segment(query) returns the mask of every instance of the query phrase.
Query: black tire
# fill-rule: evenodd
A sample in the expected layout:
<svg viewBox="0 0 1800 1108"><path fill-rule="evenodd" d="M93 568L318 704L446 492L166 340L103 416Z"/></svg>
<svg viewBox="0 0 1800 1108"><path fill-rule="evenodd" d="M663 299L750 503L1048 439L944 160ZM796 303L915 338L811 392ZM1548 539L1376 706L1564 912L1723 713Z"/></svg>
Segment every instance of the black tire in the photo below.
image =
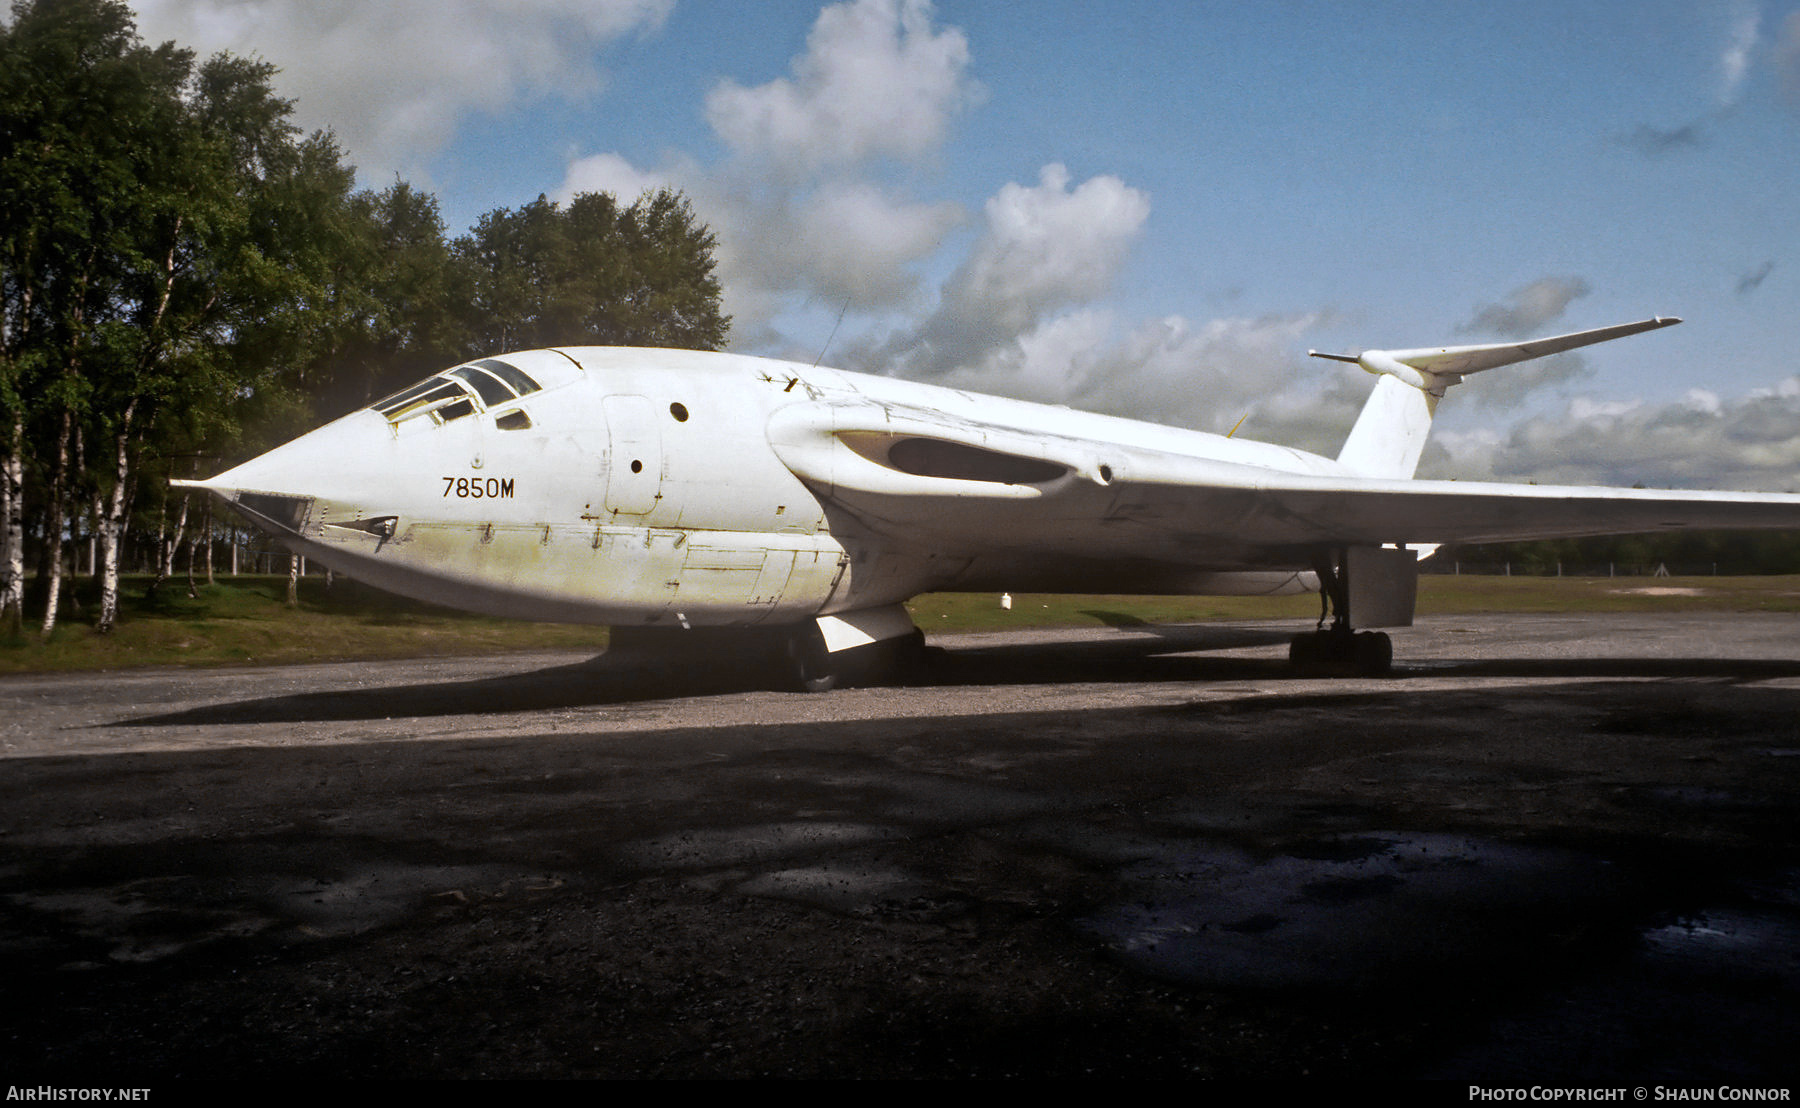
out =
<svg viewBox="0 0 1800 1108"><path fill-rule="evenodd" d="M1332 632L1321 630L1296 636L1290 641L1289 663L1297 667L1308 668L1326 665L1336 660L1335 638Z"/></svg>
<svg viewBox="0 0 1800 1108"><path fill-rule="evenodd" d="M1392 640L1388 634L1377 632L1363 632L1355 635L1354 661L1359 671L1373 675L1385 674L1391 670L1392 656Z"/></svg>
<svg viewBox="0 0 1800 1108"><path fill-rule="evenodd" d="M798 691L809 693L823 693L836 688L844 676L826 649L822 636L816 626L810 626L788 638L789 670Z"/></svg>

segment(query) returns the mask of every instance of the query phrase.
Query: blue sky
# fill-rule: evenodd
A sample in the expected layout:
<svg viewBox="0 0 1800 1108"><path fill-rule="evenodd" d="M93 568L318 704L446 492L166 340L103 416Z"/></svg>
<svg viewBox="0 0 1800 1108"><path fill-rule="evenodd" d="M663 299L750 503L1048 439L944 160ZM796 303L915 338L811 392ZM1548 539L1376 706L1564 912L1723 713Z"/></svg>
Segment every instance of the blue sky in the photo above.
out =
<svg viewBox="0 0 1800 1108"><path fill-rule="evenodd" d="M1787 489L1800 484L1800 5L1737 0L1619 3L1162 3L634 0L139 0L144 36L267 57L305 127L333 129L370 187L403 176L438 195L453 234L490 208L599 188L625 193L664 184L682 188L717 233L736 350L814 360L830 338L827 363L1223 431L1248 414L1242 433L1334 453L1369 379L1304 353L1525 338L1670 313L1684 326L1480 378L1452 392L1426 469L1439 476Z"/></svg>

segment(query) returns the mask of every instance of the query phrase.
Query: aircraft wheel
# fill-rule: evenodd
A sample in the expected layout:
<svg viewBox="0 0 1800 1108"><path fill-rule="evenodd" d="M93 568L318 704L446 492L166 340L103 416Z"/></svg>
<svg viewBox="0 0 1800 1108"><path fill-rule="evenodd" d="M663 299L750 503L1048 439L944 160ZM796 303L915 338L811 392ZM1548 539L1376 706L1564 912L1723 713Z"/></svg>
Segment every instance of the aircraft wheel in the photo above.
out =
<svg viewBox="0 0 1800 1108"><path fill-rule="evenodd" d="M799 681L801 691L808 693L821 693L830 691L837 686L840 675L835 673L824 673L815 675L801 674Z"/></svg>
<svg viewBox="0 0 1800 1108"><path fill-rule="evenodd" d="M916 629L911 634L893 641L891 649L891 670L889 675L891 679L903 684L925 680L929 675L931 656L923 631Z"/></svg>
<svg viewBox="0 0 1800 1108"><path fill-rule="evenodd" d="M1323 668L1330 672L1354 672L1372 675L1384 674L1390 670L1392 659L1392 641L1389 635L1379 632L1363 632L1352 635L1343 632L1320 631L1297 636L1290 641L1289 664L1303 668Z"/></svg>
<svg viewBox="0 0 1800 1108"><path fill-rule="evenodd" d="M1354 662L1359 671L1373 675L1386 674L1392 667L1392 641L1389 635L1379 632L1362 632L1355 635Z"/></svg>
<svg viewBox="0 0 1800 1108"><path fill-rule="evenodd" d="M829 691L838 686L843 676L826 649L822 638L816 628L809 628L792 636L788 641L789 668L799 692L818 693Z"/></svg>
<svg viewBox="0 0 1800 1108"><path fill-rule="evenodd" d="M1331 666L1345 661L1348 638L1340 633L1328 630L1321 630L1297 636L1291 640L1289 652L1289 663L1299 667Z"/></svg>

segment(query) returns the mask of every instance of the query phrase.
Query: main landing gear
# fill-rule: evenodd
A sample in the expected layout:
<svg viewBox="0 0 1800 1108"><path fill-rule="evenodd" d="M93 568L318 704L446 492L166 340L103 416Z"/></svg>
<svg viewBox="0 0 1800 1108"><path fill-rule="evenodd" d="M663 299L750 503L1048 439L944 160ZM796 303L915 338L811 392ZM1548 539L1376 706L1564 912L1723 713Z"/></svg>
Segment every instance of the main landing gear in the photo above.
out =
<svg viewBox="0 0 1800 1108"><path fill-rule="evenodd" d="M905 633L831 652L816 620L786 628L655 628L632 626L611 628L607 655L610 665L663 679L754 683L758 686L819 693L848 686L905 683L928 676L929 659L936 653L925 645L924 634L907 622Z"/></svg>
<svg viewBox="0 0 1800 1108"><path fill-rule="evenodd" d="M1344 671L1369 675L1381 675L1390 671L1392 660L1392 640L1383 632L1355 632L1351 626L1348 579L1343 552L1339 551L1316 556L1314 566L1320 583L1321 614L1315 631L1295 637L1290 643L1289 662L1302 669Z"/></svg>
<svg viewBox="0 0 1800 1108"><path fill-rule="evenodd" d="M1361 674L1378 675L1390 672L1392 659L1392 644L1389 635L1381 632L1353 632L1333 626L1295 637L1290 643L1289 662L1297 667L1316 668L1347 668Z"/></svg>
<svg viewBox="0 0 1800 1108"><path fill-rule="evenodd" d="M816 693L849 686L904 683L919 676L925 667L929 656L923 632L915 628L907 635L835 652L827 651L823 637L816 624L809 623L788 636L786 642L787 670L795 690Z"/></svg>

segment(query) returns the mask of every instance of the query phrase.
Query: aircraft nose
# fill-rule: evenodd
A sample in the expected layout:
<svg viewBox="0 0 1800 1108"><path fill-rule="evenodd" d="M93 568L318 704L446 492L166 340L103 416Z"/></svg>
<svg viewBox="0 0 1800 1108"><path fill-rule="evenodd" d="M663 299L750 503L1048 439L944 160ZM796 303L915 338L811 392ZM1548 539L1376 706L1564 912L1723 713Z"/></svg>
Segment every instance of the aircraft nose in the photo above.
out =
<svg viewBox="0 0 1800 1108"><path fill-rule="evenodd" d="M207 480L172 480L176 487L202 489L220 498L263 527L276 533L301 531L318 502L357 502L365 499L378 487L380 475L392 469L393 435L381 414L366 410L339 419Z"/></svg>

